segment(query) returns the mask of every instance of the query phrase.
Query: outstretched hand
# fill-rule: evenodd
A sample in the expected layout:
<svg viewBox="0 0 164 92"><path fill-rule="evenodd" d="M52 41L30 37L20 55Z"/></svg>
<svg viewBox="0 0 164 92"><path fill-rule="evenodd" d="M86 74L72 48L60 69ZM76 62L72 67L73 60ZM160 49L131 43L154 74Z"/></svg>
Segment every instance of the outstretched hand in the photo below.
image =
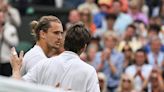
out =
<svg viewBox="0 0 164 92"><path fill-rule="evenodd" d="M22 66L22 62L24 53L22 50L19 54L19 57L14 47L11 49L11 50L10 64L11 64L13 71L20 71L20 70Z"/></svg>

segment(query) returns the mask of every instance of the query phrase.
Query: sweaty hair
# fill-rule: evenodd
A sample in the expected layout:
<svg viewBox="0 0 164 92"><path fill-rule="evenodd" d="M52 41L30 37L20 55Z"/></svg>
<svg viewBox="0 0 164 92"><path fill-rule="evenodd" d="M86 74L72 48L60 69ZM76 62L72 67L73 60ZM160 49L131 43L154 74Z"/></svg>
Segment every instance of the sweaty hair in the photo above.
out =
<svg viewBox="0 0 164 92"><path fill-rule="evenodd" d="M31 22L32 33L36 38L38 41L40 38L40 31L48 32L46 31L51 27L50 23L52 22L61 23L61 22L57 17L53 16L49 15L51 16L45 16L41 17L38 21L35 20Z"/></svg>
<svg viewBox="0 0 164 92"><path fill-rule="evenodd" d="M85 28L83 24L76 24L74 25L68 29L67 33L66 33L64 45L65 50L70 51L77 53L79 53L81 49L85 47L86 44L88 44L91 38L91 36L87 29Z"/></svg>

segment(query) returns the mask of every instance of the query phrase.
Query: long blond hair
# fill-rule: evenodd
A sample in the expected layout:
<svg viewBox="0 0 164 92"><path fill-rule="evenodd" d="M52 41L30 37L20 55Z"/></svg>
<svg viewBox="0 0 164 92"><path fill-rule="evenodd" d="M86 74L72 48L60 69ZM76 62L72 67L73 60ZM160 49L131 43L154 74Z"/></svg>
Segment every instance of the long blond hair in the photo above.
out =
<svg viewBox="0 0 164 92"><path fill-rule="evenodd" d="M39 38L40 32L41 30L45 32L51 27L50 23L52 22L56 22L61 24L61 22L57 17L50 15L49 16L45 16L41 17L38 21L34 20L32 21L30 25L32 30L32 33L36 38L38 41L40 37Z"/></svg>
<svg viewBox="0 0 164 92"><path fill-rule="evenodd" d="M98 72L97 75L98 75L98 79L102 79L104 81L104 85L101 91L102 92L107 92L107 80L105 74L101 72Z"/></svg>
<svg viewBox="0 0 164 92"><path fill-rule="evenodd" d="M130 92L132 92L134 89L134 78L131 76L127 74L122 74L121 77L119 86L117 90L117 92L122 92L123 90L123 80L124 78L128 78L131 82L130 85L131 83L130 88Z"/></svg>

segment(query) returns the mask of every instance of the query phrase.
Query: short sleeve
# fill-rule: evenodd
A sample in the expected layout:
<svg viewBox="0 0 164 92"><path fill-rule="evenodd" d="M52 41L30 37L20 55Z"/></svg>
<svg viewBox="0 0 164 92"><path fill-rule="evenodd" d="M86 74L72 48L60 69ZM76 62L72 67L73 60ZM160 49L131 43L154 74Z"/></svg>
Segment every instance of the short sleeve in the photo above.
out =
<svg viewBox="0 0 164 92"><path fill-rule="evenodd" d="M100 92L100 89L97 75L96 71L94 70L90 77L89 78L88 84L87 87L87 92Z"/></svg>

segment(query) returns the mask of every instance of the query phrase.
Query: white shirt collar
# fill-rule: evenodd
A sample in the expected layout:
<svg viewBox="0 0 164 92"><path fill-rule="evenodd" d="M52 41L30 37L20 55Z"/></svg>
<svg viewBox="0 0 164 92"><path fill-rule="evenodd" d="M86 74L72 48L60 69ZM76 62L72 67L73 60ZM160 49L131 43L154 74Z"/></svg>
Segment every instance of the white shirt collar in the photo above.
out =
<svg viewBox="0 0 164 92"><path fill-rule="evenodd" d="M67 55L77 58L79 58L79 55L74 52L70 51L63 51L65 52L61 53L61 55Z"/></svg>

